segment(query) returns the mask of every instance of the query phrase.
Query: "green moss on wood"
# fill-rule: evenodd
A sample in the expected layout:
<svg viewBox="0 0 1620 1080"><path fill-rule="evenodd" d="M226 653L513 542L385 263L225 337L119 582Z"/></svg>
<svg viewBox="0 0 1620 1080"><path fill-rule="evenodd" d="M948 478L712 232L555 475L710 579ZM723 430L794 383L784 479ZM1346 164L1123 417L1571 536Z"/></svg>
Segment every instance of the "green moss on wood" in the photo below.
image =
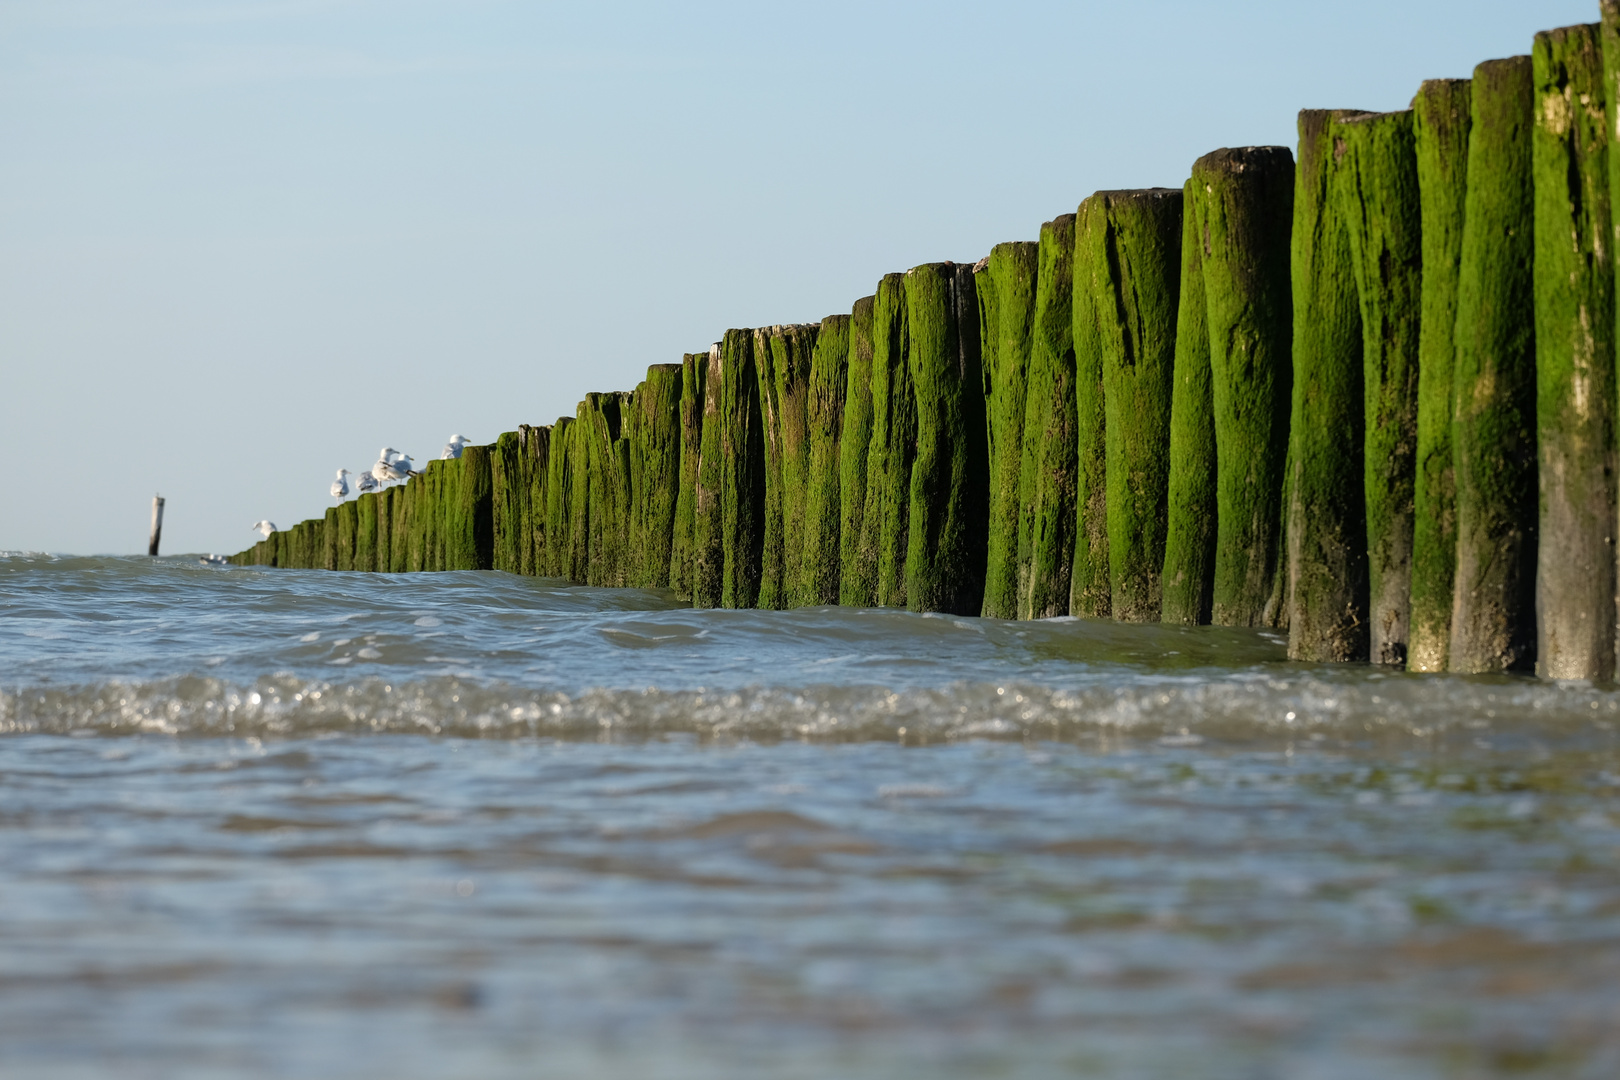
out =
<svg viewBox="0 0 1620 1080"><path fill-rule="evenodd" d="M491 457L495 447L488 445L470 445L463 448L460 458L444 462L444 471L448 479L445 512L445 570L488 570L494 567L494 513Z"/></svg>
<svg viewBox="0 0 1620 1080"><path fill-rule="evenodd" d="M1368 572L1369 658L1377 664L1404 665L1408 652L1416 463L1422 260L1421 209L1412 111L1347 116L1330 124L1334 154L1340 159L1334 174L1334 194L1348 237L1362 327L1364 399L1364 485Z"/></svg>
<svg viewBox="0 0 1620 1080"><path fill-rule="evenodd" d="M945 262L918 266L903 277L909 344L907 361L916 409L916 451L909 492L906 594L910 610L978 615L983 601L989 495L989 467L979 333L979 312L971 265Z"/></svg>
<svg viewBox="0 0 1620 1080"><path fill-rule="evenodd" d="M719 371L711 367L710 378L718 383L720 393L718 426L721 535L724 556L719 605L729 608L755 608L760 592L765 520L766 471L758 372L752 330L728 329L720 345Z"/></svg>
<svg viewBox="0 0 1620 1080"><path fill-rule="evenodd" d="M1353 258L1344 213L1334 193L1344 151L1342 139L1335 154L1333 120L1361 114L1355 111L1303 110L1299 116L1300 144L1294 202L1293 259L1293 396L1289 524L1290 657L1301 660L1342 662L1367 658L1367 542L1363 472L1364 415L1363 346Z"/></svg>
<svg viewBox="0 0 1620 1080"><path fill-rule="evenodd" d="M682 366L678 364L650 365L646 379L636 391L626 415L630 458L630 491L632 502L630 546L631 583L640 587L663 588L669 585L672 543L681 468L681 422Z"/></svg>
<svg viewBox="0 0 1620 1080"><path fill-rule="evenodd" d="M1449 669L1462 672L1504 671L1534 664L1534 580L1537 533L1537 483L1533 201L1531 134L1534 100L1531 57L1522 56L1480 64L1473 73L1467 192L1458 293L1454 378L1456 409L1454 434L1458 543Z"/></svg>
<svg viewBox="0 0 1620 1080"><path fill-rule="evenodd" d="M1444 671L1448 660L1457 544L1452 433L1454 342L1466 185L1471 89L1468 79L1424 81L1413 101L1414 131L1421 213L1422 256L1416 471L1414 487L1414 523L1410 601L1411 611L1407 664L1410 671Z"/></svg>
<svg viewBox="0 0 1620 1080"><path fill-rule="evenodd" d="M989 465L989 496L985 590L981 615L1009 620L1018 617L1020 492L1023 463L1023 437L1031 354L1034 338L1039 247L1037 242L1013 242L996 245L974 272L980 309L981 361L984 369Z"/></svg>
<svg viewBox="0 0 1620 1080"><path fill-rule="evenodd" d="M591 562L590 539L590 491L592 480L591 446L594 407L588 400L578 403L574 422L569 428L569 452L572 463L572 482L569 489L567 544L562 576L577 584L588 584Z"/></svg>
<svg viewBox="0 0 1620 1080"><path fill-rule="evenodd" d="M375 545L373 563L373 569L377 572L390 573L394 568L392 539L395 513L394 507L395 489L391 487L385 487L375 493Z"/></svg>
<svg viewBox="0 0 1620 1080"><path fill-rule="evenodd" d="M1075 407L1077 446L1075 477L1076 524L1069 605L1070 614L1103 619L1112 616L1111 578L1108 529L1106 401L1103 380L1103 336L1116 314L1104 307L1107 223L1103 197L1099 194L1083 200L1076 214L1072 312L1075 376Z"/></svg>
<svg viewBox="0 0 1620 1080"><path fill-rule="evenodd" d="M720 342L711 347L706 360L706 371L703 377L704 401L700 440L701 449L693 500L694 527L692 585L694 607L712 608L720 606L724 591L725 539L724 499L725 453L723 377L725 369L725 353Z"/></svg>
<svg viewBox="0 0 1620 1080"><path fill-rule="evenodd" d="M811 360L806 421L809 446L805 488L802 568L799 575L798 600L802 605L831 605L839 603L841 562L840 525L842 512L840 491L842 440L851 340L849 315L832 315L821 320Z"/></svg>
<svg viewBox="0 0 1620 1080"><path fill-rule="evenodd" d="M808 471L807 401L811 359L817 327L810 325L784 325L758 329L754 333L753 349L759 378L759 396L764 452L765 494L761 578L757 606L776 610L799 605L798 586L802 564L805 484Z"/></svg>
<svg viewBox="0 0 1620 1080"><path fill-rule="evenodd" d="M377 537L377 496L374 492L360 495L355 501L355 529L350 569L358 571L374 571L376 567Z"/></svg>
<svg viewBox="0 0 1620 1080"><path fill-rule="evenodd" d="M1161 613L1161 583L1168 523L1170 432L1181 265L1183 194L1179 189L1099 192L1104 229L1098 267L1101 288L1093 295L1099 311L1099 336L1106 409L1106 499L1111 603L1114 618L1123 621L1158 621Z"/></svg>
<svg viewBox="0 0 1620 1080"><path fill-rule="evenodd" d="M528 529L524 505L527 493L518 431L500 433L493 445L489 459L493 529L493 569L515 574L522 573Z"/></svg>
<svg viewBox="0 0 1620 1080"><path fill-rule="evenodd" d="M588 558L585 580L590 585L606 587L624 587L629 584L631 491L630 484L630 449L624 434L624 417L632 405L632 394L616 393L586 394L588 427L583 429L588 448Z"/></svg>
<svg viewBox="0 0 1620 1080"><path fill-rule="evenodd" d="M572 430L576 422L574 418L560 417L551 425L545 497L545 554L541 576L569 579L572 554L572 511L574 476L574 460L572 452Z"/></svg>
<svg viewBox="0 0 1620 1080"><path fill-rule="evenodd" d="M916 413L908 363L909 331L905 309L904 274L886 274L880 281L875 297L873 315L873 358L871 382L873 424L868 456L866 504L862 525L862 550L871 556L875 569L873 600L879 606L905 606L905 561L909 538L910 477L916 449Z"/></svg>
<svg viewBox="0 0 1620 1080"><path fill-rule="evenodd" d="M525 507L530 537L526 550L523 573L532 576L549 575L549 479L553 428L546 426L530 427L520 424L520 445L529 486Z"/></svg>
<svg viewBox="0 0 1620 1080"><path fill-rule="evenodd" d="M1184 185L1181 257L1170 426L1165 559L1161 576L1161 622L1197 626L1210 621L1217 522L1217 465L1200 222L1208 216L1202 205L1208 197L1203 185L1191 180Z"/></svg>
<svg viewBox="0 0 1620 1080"><path fill-rule="evenodd" d="M1076 216L1068 213L1042 225L1038 245L1038 264L1022 453L1019 504L1019 617L1026 619L1067 615L1069 609L1077 516L1076 481L1078 446L1073 304Z"/></svg>
<svg viewBox="0 0 1620 1080"><path fill-rule="evenodd" d="M706 399L705 386L709 354L684 354L681 366L681 395L679 403L680 438L680 460L677 495L672 530L668 585L681 599L692 600L696 550L696 503L698 476L702 453L702 424Z"/></svg>
<svg viewBox="0 0 1620 1080"><path fill-rule="evenodd" d="M1615 302L1614 231L1610 200L1609 126L1602 39L1595 23L1537 33L1533 46L1534 122L1533 126L1535 342L1540 498L1537 579L1537 664L1540 674L1559 679L1612 679L1615 668Z"/></svg>
<svg viewBox="0 0 1620 1080"><path fill-rule="evenodd" d="M868 498L869 458L873 434L872 374L875 295L859 299L852 306L846 388L840 450L840 605L867 608L876 604L876 536L868 533L865 520Z"/></svg>
<svg viewBox="0 0 1620 1080"><path fill-rule="evenodd" d="M1292 367L1290 357L1292 319L1289 242L1293 214L1294 162L1284 146L1219 149L1194 163L1192 181L1204 190L1197 206L1210 345L1211 393L1217 450L1217 532L1210 621L1219 625L1256 626L1281 624L1284 475L1287 464Z"/></svg>

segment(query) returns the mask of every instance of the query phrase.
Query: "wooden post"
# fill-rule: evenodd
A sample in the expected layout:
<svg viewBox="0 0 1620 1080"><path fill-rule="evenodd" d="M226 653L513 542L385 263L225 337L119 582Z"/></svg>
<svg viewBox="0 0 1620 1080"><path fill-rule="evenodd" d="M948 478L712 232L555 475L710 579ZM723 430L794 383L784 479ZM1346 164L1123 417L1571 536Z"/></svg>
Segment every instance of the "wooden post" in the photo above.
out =
<svg viewBox="0 0 1620 1080"><path fill-rule="evenodd" d="M152 511L148 553L150 557L157 557L159 553L163 515L165 500L161 495L154 495L152 506Z"/></svg>

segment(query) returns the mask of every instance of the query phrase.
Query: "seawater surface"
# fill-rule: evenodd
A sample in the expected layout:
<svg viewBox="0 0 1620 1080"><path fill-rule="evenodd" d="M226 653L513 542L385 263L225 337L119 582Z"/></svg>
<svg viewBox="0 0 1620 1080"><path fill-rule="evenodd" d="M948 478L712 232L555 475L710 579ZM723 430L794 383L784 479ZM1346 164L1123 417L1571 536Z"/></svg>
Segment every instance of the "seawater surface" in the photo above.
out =
<svg viewBox="0 0 1620 1080"><path fill-rule="evenodd" d="M691 611L661 591L587 589L490 573L376 575L202 567L193 560L0 555L0 1077L1157 1077L1312 1078L1620 1075L1620 705L1613 688L1289 664L1278 634L1060 620L1026 623L830 608L788 612Z"/></svg>

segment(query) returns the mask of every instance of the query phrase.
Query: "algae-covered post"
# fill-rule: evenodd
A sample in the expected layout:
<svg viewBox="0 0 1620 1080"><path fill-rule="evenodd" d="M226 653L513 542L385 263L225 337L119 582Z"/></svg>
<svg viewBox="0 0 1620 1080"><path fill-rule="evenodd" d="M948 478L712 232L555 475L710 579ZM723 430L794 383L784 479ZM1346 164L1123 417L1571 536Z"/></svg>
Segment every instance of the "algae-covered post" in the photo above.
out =
<svg viewBox="0 0 1620 1080"><path fill-rule="evenodd" d="M1189 178L1184 187L1181 255L1170 428L1165 557L1161 578L1161 622L1193 626L1209 622L1217 523L1217 464L1210 367L1210 353L1203 273L1203 203L1209 196L1201 184Z"/></svg>
<svg viewBox="0 0 1620 1080"><path fill-rule="evenodd" d="M679 486L672 532L669 572L669 585L681 599L691 600L693 596L693 575L696 550L695 525L696 490L702 450L702 427L705 404L705 380L708 364L708 353L684 354L681 369Z"/></svg>
<svg viewBox="0 0 1620 1080"><path fill-rule="evenodd" d="M982 608L988 499L988 469L982 371L979 350L979 316L971 266L947 262L921 265L904 275L909 344L908 366L916 404L917 441L909 493L906 595L910 610L977 615Z"/></svg>
<svg viewBox="0 0 1620 1080"><path fill-rule="evenodd" d="M1099 192L1103 221L1102 258L1097 267L1099 289L1092 298L1099 311L1098 337L1105 401L1106 501L1111 605L1114 618L1123 621L1158 621L1161 615L1161 581L1167 531L1170 431L1180 282L1183 197L1181 189Z"/></svg>
<svg viewBox="0 0 1620 1080"><path fill-rule="evenodd" d="M1458 542L1449 664L1452 671L1476 673L1524 668L1534 661L1534 580L1537 525L1537 477L1532 148L1533 79L1531 57L1520 56L1480 64L1473 73L1467 190L1458 289L1454 371L1454 451Z"/></svg>
<svg viewBox="0 0 1620 1080"><path fill-rule="evenodd" d="M338 556L340 537L339 508L331 507L326 510L320 531L315 568L335 571L338 567Z"/></svg>
<svg viewBox="0 0 1620 1080"><path fill-rule="evenodd" d="M1362 327L1349 234L1341 201L1335 198L1335 174L1345 167L1346 143L1335 144L1334 121L1363 114L1353 110L1302 110L1298 120L1300 143L1293 209L1293 366L1288 538L1289 656L1299 660L1339 662L1366 659L1368 646L1366 502L1363 477L1364 404Z"/></svg>
<svg viewBox="0 0 1620 1080"><path fill-rule="evenodd" d="M646 379L633 395L627 413L628 446L630 457L629 487L632 503L630 538L630 584L661 589L669 584L671 550L681 471L681 422L682 366L677 364L650 365Z"/></svg>
<svg viewBox="0 0 1620 1080"><path fill-rule="evenodd" d="M489 445L467 445L461 453L458 482L455 487L455 500L449 515L453 524L447 535L447 569L492 569L494 564L494 526L491 455L493 447Z"/></svg>
<svg viewBox="0 0 1620 1080"><path fill-rule="evenodd" d="M1447 667L1457 545L1453 453L1453 367L1459 266L1466 195L1466 174L1471 90L1468 79L1425 80L1413 101L1414 133L1421 212L1422 256L1416 470L1414 488L1414 524L1410 599L1411 609L1407 667L1412 671L1441 672Z"/></svg>
<svg viewBox="0 0 1620 1080"><path fill-rule="evenodd" d="M1103 619L1112 616L1111 578L1108 536L1106 399L1103 381L1103 323L1115 314L1102 311L1100 295L1106 287L1106 213L1101 192L1084 199L1076 213L1073 264L1072 328L1077 446L1075 477L1076 515L1069 604L1070 614Z"/></svg>
<svg viewBox="0 0 1620 1080"><path fill-rule="evenodd" d="M804 512L803 557L798 590L799 602L806 605L836 605L840 598L841 450L850 345L850 315L828 315L820 324L811 361L807 418L809 447Z"/></svg>
<svg viewBox="0 0 1620 1080"><path fill-rule="evenodd" d="M1011 242L996 245L975 275L981 314L981 361L985 370L990 477L985 591L982 615L1010 620L1018 617L1020 498L1024 433L1032 346L1034 340L1039 244L1035 242Z"/></svg>
<svg viewBox="0 0 1620 1080"><path fill-rule="evenodd" d="M1075 214L1064 214L1042 225L1039 236L1034 320L1027 384L1019 492L1018 559L1019 586L1018 617L1028 619L1068 615L1075 542L1077 445L1073 308L1075 239Z"/></svg>
<svg viewBox="0 0 1620 1080"><path fill-rule="evenodd" d="M720 345L719 371L711 366L710 379L718 385L720 408L717 424L721 531L723 550L720 605L729 608L754 608L760 592L765 519L765 456L753 331L744 329L727 330Z"/></svg>
<svg viewBox="0 0 1620 1080"><path fill-rule="evenodd" d="M596 407L587 394L587 400L577 403L575 419L569 430L569 451L572 461L573 482L570 488L568 510L568 553L563 576L576 583L587 584L590 570L591 487L593 482L601 482L593 476L591 448Z"/></svg>
<svg viewBox="0 0 1620 1080"><path fill-rule="evenodd" d="M622 588L628 584L629 526L631 503L629 445L623 434L623 419L631 406L632 394L620 392L587 394L590 404L589 425L585 432L588 448L588 533L587 584Z"/></svg>
<svg viewBox="0 0 1620 1080"><path fill-rule="evenodd" d="M1334 171L1334 196L1348 236L1354 285L1358 294L1363 346L1364 483L1367 556L1369 659L1378 664L1404 665L1408 653L1416 464L1422 257L1421 208L1412 111L1347 116L1330 124L1334 156L1340 159Z"/></svg>
<svg viewBox="0 0 1620 1080"><path fill-rule="evenodd" d="M858 299L852 307L843 420L840 442L840 582L838 604L864 608L876 604L876 551L863 546L867 540L876 541L866 532L865 517L868 493L868 464L874 425L872 386L875 295Z"/></svg>
<svg viewBox="0 0 1620 1080"><path fill-rule="evenodd" d="M395 489L391 488L383 488L376 493L374 512L375 518L375 540L373 569L379 572L391 572L394 568L392 549Z"/></svg>
<svg viewBox="0 0 1620 1080"><path fill-rule="evenodd" d="M1286 615L1276 608L1283 537L1283 488L1288 439L1292 373L1291 350L1290 234L1293 210L1294 161L1284 146L1219 149L1195 161L1192 181L1205 192L1199 203L1206 313L1210 345L1211 395L1217 450L1217 531L1210 620L1217 625L1250 626L1278 625Z"/></svg>
<svg viewBox="0 0 1620 1080"><path fill-rule="evenodd" d="M1535 339L1540 508L1536 585L1537 665L1540 673L1553 678L1611 679L1615 670L1615 288L1609 166L1610 133L1601 39L1598 25L1579 25L1536 34L1532 56L1535 95L1533 132Z"/></svg>
<svg viewBox="0 0 1620 1080"><path fill-rule="evenodd" d="M531 427L519 425L520 448L526 485L522 503L523 521L527 523L522 573L531 576L543 575L549 572L545 567L548 549L548 489L552 428L545 426Z"/></svg>
<svg viewBox="0 0 1620 1080"><path fill-rule="evenodd" d="M724 413L722 391L724 360L723 343L714 343L705 359L703 419L701 426L700 458L694 492L693 568L691 589L694 607L709 608L720 606L723 594L725 554L725 529L723 505L723 447L726 441L722 431Z"/></svg>
<svg viewBox="0 0 1620 1080"><path fill-rule="evenodd" d="M572 509L574 498L575 470L572 431L577 421L573 418L561 417L552 424L544 508L546 551L541 574L564 579L572 577Z"/></svg>
<svg viewBox="0 0 1620 1080"><path fill-rule="evenodd" d="M492 447L489 460L493 530L493 569L515 574L522 572L526 524L523 503L526 488L520 444L520 431L501 432Z"/></svg>
<svg viewBox="0 0 1620 1080"><path fill-rule="evenodd" d="M353 501L345 501L337 507L335 519L337 526L332 569L343 571L353 571L355 567L355 555L358 525L358 516L357 503Z"/></svg>
<svg viewBox="0 0 1620 1080"><path fill-rule="evenodd" d="M905 606L905 560L909 537L909 492L916 440L915 400L909 373L909 331L905 308L904 274L892 273L881 278L874 303L871 391L873 415L872 435L868 457L867 500L863 523L862 549L874 559L876 568L874 603L883 606Z"/></svg>
<svg viewBox="0 0 1620 1080"><path fill-rule="evenodd" d="M778 609L800 605L798 586L802 566L805 483L808 469L807 397L811 361L817 327L810 325L784 325L755 330L754 352L759 378L759 399L765 457L765 514L758 607Z"/></svg>
<svg viewBox="0 0 1620 1080"><path fill-rule="evenodd" d="M351 569L368 572L377 570L377 517L378 495L373 491L359 496L355 501L356 511L355 534Z"/></svg>

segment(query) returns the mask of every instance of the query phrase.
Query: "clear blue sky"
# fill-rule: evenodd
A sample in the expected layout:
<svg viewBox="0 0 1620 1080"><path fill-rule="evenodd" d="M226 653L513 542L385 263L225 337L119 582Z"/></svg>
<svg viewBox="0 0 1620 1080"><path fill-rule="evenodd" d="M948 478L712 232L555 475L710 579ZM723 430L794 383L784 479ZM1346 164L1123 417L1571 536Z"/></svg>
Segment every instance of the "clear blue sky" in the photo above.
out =
<svg viewBox="0 0 1620 1080"><path fill-rule="evenodd" d="M116 554L142 550L152 492L168 497L165 551L235 551L252 543L251 522L266 516L284 526L324 511L333 470L368 468L383 443L431 458L454 431L479 441L568 413L586 390L631 389L649 366L705 347L728 327L817 320L869 292L882 273L938 259L975 260L1000 241L1026 238L1095 189L1181 184L1196 156L1221 146L1294 142L1300 107L1402 108L1423 78L1467 75L1477 61L1529 51L1533 31L1598 18L1596 0L1361 0L1357 4L1031 3L565 3L482 0L0 0L0 428L8 477L0 503L0 549Z"/></svg>

